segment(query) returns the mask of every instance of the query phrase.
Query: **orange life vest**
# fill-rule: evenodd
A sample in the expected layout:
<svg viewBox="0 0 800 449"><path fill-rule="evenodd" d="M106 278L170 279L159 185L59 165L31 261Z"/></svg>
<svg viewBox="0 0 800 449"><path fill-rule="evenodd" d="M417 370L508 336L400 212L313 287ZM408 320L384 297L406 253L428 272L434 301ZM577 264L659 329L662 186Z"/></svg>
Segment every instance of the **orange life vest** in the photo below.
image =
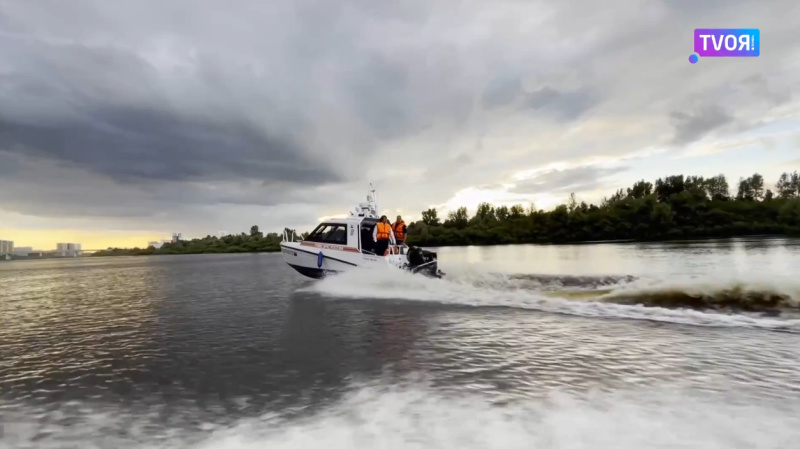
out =
<svg viewBox="0 0 800 449"><path fill-rule="evenodd" d="M392 229L394 232L396 240L400 241L404 241L403 225L405 225L406 224L402 221L398 222L396 222L392 225Z"/></svg>
<svg viewBox="0 0 800 449"><path fill-rule="evenodd" d="M377 225L376 240L388 240L390 236L391 230L391 226L385 223L379 222Z"/></svg>

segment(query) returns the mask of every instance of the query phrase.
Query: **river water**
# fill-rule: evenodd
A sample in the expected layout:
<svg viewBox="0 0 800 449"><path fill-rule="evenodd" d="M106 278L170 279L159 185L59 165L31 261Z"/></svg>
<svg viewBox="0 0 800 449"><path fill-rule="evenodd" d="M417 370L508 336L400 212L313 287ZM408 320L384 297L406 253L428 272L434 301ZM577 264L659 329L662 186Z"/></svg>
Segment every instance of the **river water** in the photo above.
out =
<svg viewBox="0 0 800 449"><path fill-rule="evenodd" d="M800 433L800 241L781 239L735 239L703 242L442 248L439 252L446 280L354 273L317 281L305 279L286 266L279 254L130 257L0 263L0 448L435 448L705 448L797 448Z"/></svg>

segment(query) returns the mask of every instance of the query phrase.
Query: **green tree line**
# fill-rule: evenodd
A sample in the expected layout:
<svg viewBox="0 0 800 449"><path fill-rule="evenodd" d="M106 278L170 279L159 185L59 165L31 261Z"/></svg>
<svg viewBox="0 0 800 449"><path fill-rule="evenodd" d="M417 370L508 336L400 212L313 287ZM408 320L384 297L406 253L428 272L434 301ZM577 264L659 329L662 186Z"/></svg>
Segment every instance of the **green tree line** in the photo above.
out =
<svg viewBox="0 0 800 449"><path fill-rule="evenodd" d="M796 172L782 174L775 186L775 192L765 188L763 178L759 173L739 180L735 195L731 195L728 182L724 174L708 178L679 175L660 178L653 183L642 180L603 199L600 205L588 204L571 194L567 202L549 211L517 205L510 207L481 203L471 218L465 206L453 211L442 222L434 208L423 211L421 220L409 224L408 243L421 246L443 246L533 243L561 243L612 240L657 240L722 237L769 234L782 235L800 235L800 175ZM275 233L263 234L256 225L249 232L219 237L214 236L168 243L157 249L153 247L127 249L113 248L93 254L97 256L258 252L280 251L281 234ZM299 238L305 238L309 233L303 233Z"/></svg>
<svg viewBox="0 0 800 449"><path fill-rule="evenodd" d="M159 248L152 247L127 249L117 248L112 248L94 253L93 256L157 255L178 254L232 253L257 252L271 252L280 251L281 234L275 233L263 234L255 224L248 233L233 234L220 237L208 235L202 238L165 243ZM286 229L290 234L295 230ZM298 238L307 236L306 232Z"/></svg>
<svg viewBox="0 0 800 449"><path fill-rule="evenodd" d="M471 218L465 206L453 211L442 221L434 208L424 211L420 220L409 225L408 243L423 246L442 246L532 243L559 243L612 240L656 240L723 237L769 234L786 235L800 235L800 176L796 172L781 174L774 191L764 188L764 178L758 173L739 180L735 195L731 195L725 175L710 177L676 175L658 179L653 183L642 180L603 199L600 205L588 204L571 194L568 201L551 211L536 210L533 206L526 209L521 205L495 207L487 203L481 203Z"/></svg>

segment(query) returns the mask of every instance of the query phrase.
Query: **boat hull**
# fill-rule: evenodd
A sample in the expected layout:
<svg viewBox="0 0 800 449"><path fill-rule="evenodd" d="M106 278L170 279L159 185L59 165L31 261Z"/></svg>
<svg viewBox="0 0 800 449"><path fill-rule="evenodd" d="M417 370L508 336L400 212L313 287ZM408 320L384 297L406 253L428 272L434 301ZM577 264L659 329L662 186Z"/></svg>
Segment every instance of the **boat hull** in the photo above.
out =
<svg viewBox="0 0 800 449"><path fill-rule="evenodd" d="M393 271L394 270L403 270L432 277L441 277L436 261L417 267L409 267L406 255L402 254L393 254L381 257L370 254L363 254L355 250L335 248L326 248L322 245L308 244L304 245L300 242L281 242L282 255L287 264L300 274L309 278L318 279L344 272L360 269Z"/></svg>
<svg viewBox="0 0 800 449"><path fill-rule="evenodd" d="M340 273L335 271L323 270L322 269L296 265L289 263L288 265L302 275L314 279L321 279L327 276Z"/></svg>

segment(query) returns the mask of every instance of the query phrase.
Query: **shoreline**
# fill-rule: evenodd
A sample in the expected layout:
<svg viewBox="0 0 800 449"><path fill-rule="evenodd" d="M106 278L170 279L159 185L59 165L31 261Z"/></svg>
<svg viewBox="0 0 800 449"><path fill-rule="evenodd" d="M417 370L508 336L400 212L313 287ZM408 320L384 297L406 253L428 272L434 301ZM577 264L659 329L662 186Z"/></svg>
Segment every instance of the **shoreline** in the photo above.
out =
<svg viewBox="0 0 800 449"><path fill-rule="evenodd" d="M690 237L651 239L628 239L573 241L569 242L536 242L514 243L482 243L435 245L420 245L412 243L412 246L435 248L480 247L525 245L548 246L587 245L651 243L702 242L717 240L729 240L746 238L769 239L776 239L780 238L795 239L800 238L800 236L787 234L769 234L759 233L757 234L745 234L729 236ZM270 254L280 252L280 248L267 250L251 251L215 251L211 252L161 253L156 252L147 254L112 254L90 255L83 257L112 257L135 256L162 256L224 254L257 254L266 253ZM37 258L35 259L15 259L18 260L46 260Z"/></svg>

